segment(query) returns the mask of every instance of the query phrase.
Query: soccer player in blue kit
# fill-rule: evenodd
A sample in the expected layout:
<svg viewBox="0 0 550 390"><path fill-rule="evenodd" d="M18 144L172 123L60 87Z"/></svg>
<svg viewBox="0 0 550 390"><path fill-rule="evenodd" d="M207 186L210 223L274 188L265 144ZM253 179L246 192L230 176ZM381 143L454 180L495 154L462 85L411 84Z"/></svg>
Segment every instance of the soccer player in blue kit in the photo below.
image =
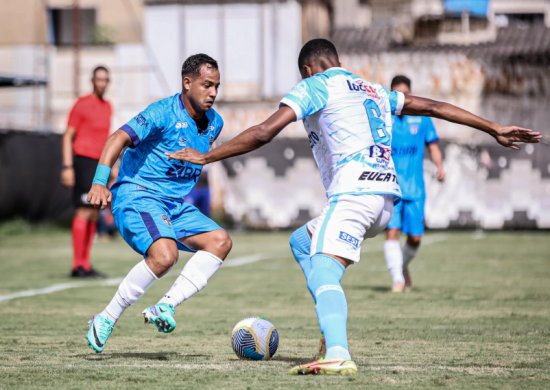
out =
<svg viewBox="0 0 550 390"><path fill-rule="evenodd" d="M431 157L437 168L437 177L440 182L444 181L445 177L442 161L442 155L438 145L438 136L432 121L429 117L399 115L401 116L392 116L393 127L392 146L392 159L394 160L397 177L402 193L401 202L394 206L393 214L387 227L384 249L387 265L392 277L392 292L401 292L412 287L412 281L409 270L409 264L417 254L424 231L424 215L425 193L423 161L425 145L428 145ZM391 90L401 92L408 96L411 92L411 80L405 76L400 75L393 78L391 84ZM401 232L408 235L402 251L399 241Z"/></svg>
<svg viewBox="0 0 550 390"><path fill-rule="evenodd" d="M314 39L304 45L297 59L302 79L282 100L279 109L263 123L250 128L231 140L206 153L188 147L168 155L172 158L202 165L255 150L268 143L287 125L297 120L302 120L327 193L327 202L321 215L295 231L290 238L291 249L306 278L308 288L313 298L321 331L326 341L326 352L316 361L291 368L290 374L316 374L353 375L357 373L356 364L351 360L347 338L347 301L340 282L347 267L360 260L361 243L366 238L373 237L387 226L393 210L394 202L400 201L401 195L391 157L391 114L401 115L432 116L469 126L490 134L503 146L518 149L514 142L540 142L540 133L514 126L504 127L476 116L452 105L388 90L379 84L371 83L342 68L334 44L324 39Z"/></svg>
<svg viewBox="0 0 550 390"><path fill-rule="evenodd" d="M198 180L203 166L171 159L166 155L186 146L207 153L223 127L223 119L212 109L220 83L220 75L217 62L206 54L197 54L186 59L182 67L182 92L152 104L113 134L105 144L87 200L94 206L104 209L112 199L112 212L121 235L130 246L144 257L128 274L121 283L114 297L104 310L91 319L86 337L91 348L98 352L102 352L116 322L125 310L139 300L152 284L168 273L178 260L178 250L195 252L173 285L159 302L143 311L146 322L154 324L160 332L171 333L176 326L173 309L206 286L208 281L220 267L233 245L227 232L193 206L184 202L183 197L189 193ZM117 181L109 192L106 186L111 168L124 147L129 147L124 154Z"/></svg>

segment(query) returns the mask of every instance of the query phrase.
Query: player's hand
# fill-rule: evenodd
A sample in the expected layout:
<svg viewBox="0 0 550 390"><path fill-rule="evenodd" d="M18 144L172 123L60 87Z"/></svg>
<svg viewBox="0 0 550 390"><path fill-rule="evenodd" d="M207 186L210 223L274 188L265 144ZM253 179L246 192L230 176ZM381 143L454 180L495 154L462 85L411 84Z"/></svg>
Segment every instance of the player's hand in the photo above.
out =
<svg viewBox="0 0 550 390"><path fill-rule="evenodd" d="M439 182L444 182L446 175L446 174L442 167L437 169L437 178Z"/></svg>
<svg viewBox="0 0 550 390"><path fill-rule="evenodd" d="M500 127L497 131L494 137L498 143L505 147L508 147L515 150L520 150L520 147L513 143L517 142L530 143L538 143L542 138L541 132L535 132L532 130L515 126L508 126L506 127Z"/></svg>
<svg viewBox="0 0 550 390"><path fill-rule="evenodd" d="M206 161L205 154L202 153L192 148L187 147L181 150L171 153L167 152L164 154L168 156L168 161L173 160L179 160L183 163L185 161L189 162L196 165L205 165Z"/></svg>
<svg viewBox="0 0 550 390"><path fill-rule="evenodd" d="M104 186L100 184L93 184L88 194L87 200L93 207L97 208L101 208L103 211L107 206L110 201L111 203L112 196L111 192Z"/></svg>
<svg viewBox="0 0 550 390"><path fill-rule="evenodd" d="M70 168L64 168L61 172L61 184L66 187L70 188L74 187L75 183L75 177L74 170L71 166Z"/></svg>

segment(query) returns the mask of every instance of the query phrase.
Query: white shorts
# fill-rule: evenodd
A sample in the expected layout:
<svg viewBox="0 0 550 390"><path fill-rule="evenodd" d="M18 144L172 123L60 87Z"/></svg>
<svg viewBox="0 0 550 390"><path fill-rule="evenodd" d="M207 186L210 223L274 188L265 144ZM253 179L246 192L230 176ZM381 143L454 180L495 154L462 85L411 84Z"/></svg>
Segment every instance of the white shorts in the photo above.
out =
<svg viewBox="0 0 550 390"><path fill-rule="evenodd" d="M376 195L342 195L332 197L325 206L321 215L309 222L307 226L312 235L310 256L320 253L330 254L358 262L360 259L361 244L365 238L372 238L385 229L391 218L394 204L394 195L390 194Z"/></svg>

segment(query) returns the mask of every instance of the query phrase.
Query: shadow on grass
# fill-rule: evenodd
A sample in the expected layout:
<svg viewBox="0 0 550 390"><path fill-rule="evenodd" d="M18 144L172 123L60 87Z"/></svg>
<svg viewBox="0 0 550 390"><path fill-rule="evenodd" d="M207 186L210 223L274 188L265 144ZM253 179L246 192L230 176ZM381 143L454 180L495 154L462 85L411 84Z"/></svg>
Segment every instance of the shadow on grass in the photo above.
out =
<svg viewBox="0 0 550 390"><path fill-rule="evenodd" d="M175 352L160 352L156 353L118 353L96 354L84 354L74 355L70 357L77 358L88 360L92 360L97 361L115 359L140 359L149 360L164 361L171 360L176 358L180 359L191 358L210 358L212 355L196 354L183 354Z"/></svg>
<svg viewBox="0 0 550 390"><path fill-rule="evenodd" d="M288 356L275 355L272 360L275 361L281 361L289 363L293 365L297 365L302 364L309 363L314 360L313 359L313 358L308 359L306 358L288 357Z"/></svg>
<svg viewBox="0 0 550 390"><path fill-rule="evenodd" d="M391 290L391 286L378 286L358 285L351 285L353 286L348 286L347 285L346 290L364 290L376 292L390 292Z"/></svg>

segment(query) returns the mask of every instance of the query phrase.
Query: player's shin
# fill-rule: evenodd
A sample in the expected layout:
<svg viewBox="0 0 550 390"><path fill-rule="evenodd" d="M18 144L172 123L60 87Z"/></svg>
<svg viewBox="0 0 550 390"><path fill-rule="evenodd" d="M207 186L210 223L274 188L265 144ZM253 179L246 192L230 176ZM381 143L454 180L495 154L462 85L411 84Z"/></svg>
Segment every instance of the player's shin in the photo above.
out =
<svg viewBox="0 0 550 390"><path fill-rule="evenodd" d="M294 231L289 240L290 246L293 253L294 257L300 266L307 281L311 268L310 251L311 243L311 239L308 232L307 224Z"/></svg>
<svg viewBox="0 0 550 390"><path fill-rule="evenodd" d="M143 260L132 269L120 284L115 295L104 311L100 314L113 322L116 322L127 308L136 303L158 278L149 267L144 260Z"/></svg>
<svg viewBox="0 0 550 390"><path fill-rule="evenodd" d="M224 262L213 254L206 251L198 251L194 256L189 259L182 271L172 286L159 302L169 304L175 307L179 305L201 290L206 286L209 279L215 274L222 264Z"/></svg>
<svg viewBox="0 0 550 390"><path fill-rule="evenodd" d="M387 240L384 244L384 249L387 266L390 272L392 279L394 285L404 283L403 268L403 253L402 253L399 241Z"/></svg>
<svg viewBox="0 0 550 390"><path fill-rule="evenodd" d="M327 351L324 358L351 359L348 348L346 324L347 324L347 303L345 295L341 286L340 281L346 268L330 256L320 254L316 254L311 259L311 271L308 280L308 288L316 300L316 310L321 330L325 337Z"/></svg>
<svg viewBox="0 0 550 390"><path fill-rule="evenodd" d="M403 247L403 264L405 268L409 268L408 267L410 263L414 258L417 254L420 246L420 243L418 246L414 247L408 244L406 241Z"/></svg>

